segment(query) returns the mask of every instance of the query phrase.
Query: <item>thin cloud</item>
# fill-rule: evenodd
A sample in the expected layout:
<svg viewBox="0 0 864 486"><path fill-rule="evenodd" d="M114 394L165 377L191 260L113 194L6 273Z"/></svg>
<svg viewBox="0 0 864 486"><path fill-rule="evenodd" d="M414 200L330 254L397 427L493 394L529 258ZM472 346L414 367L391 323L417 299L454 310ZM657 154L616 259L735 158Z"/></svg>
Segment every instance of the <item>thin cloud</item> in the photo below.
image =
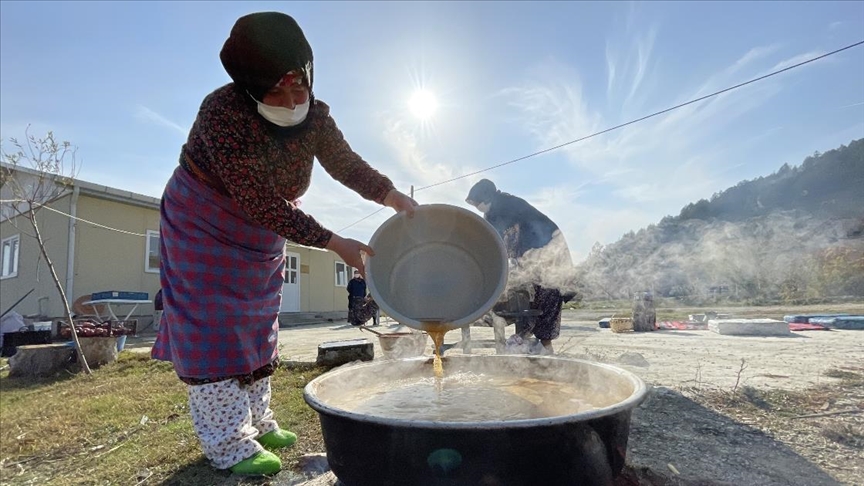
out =
<svg viewBox="0 0 864 486"><path fill-rule="evenodd" d="M557 62L548 62L531 72L537 77L526 79L524 85L502 90L499 95L521 114L518 118L538 141L543 149L596 131L602 127L602 118L600 114L589 108L587 101L583 96L580 77L574 69ZM570 160L576 166L596 173L609 171L615 167L594 167L594 162L605 147L591 139L566 149L571 155Z"/></svg>
<svg viewBox="0 0 864 486"><path fill-rule="evenodd" d="M611 46L607 40L606 49L607 77L607 97L611 97L614 83L615 84L617 67L613 52Z"/></svg>
<svg viewBox="0 0 864 486"><path fill-rule="evenodd" d="M764 46L757 46L750 49L734 62L725 68L708 77L695 91L685 97L689 99L701 97L731 84L735 84L742 81L741 76L734 76L740 72L749 69L756 62L770 56L780 49L780 44L772 44Z"/></svg>
<svg viewBox="0 0 864 486"><path fill-rule="evenodd" d="M859 102L842 106L837 109L844 109L859 106L864 105L864 101L860 101L862 102Z"/></svg>
<svg viewBox="0 0 864 486"><path fill-rule="evenodd" d="M656 67L652 57L659 28L654 24L646 32L624 37L624 42L620 41L621 36L612 37L606 40L605 57L607 72L607 83L606 92L608 101L618 101L621 110L628 110L639 109L646 98L644 94L651 86L645 86L644 81L652 79L651 71ZM635 14L632 7L627 20L629 24ZM623 96L618 96L619 92L627 93Z"/></svg>
<svg viewBox="0 0 864 486"><path fill-rule="evenodd" d="M140 120L152 123L171 129L184 136L188 134L188 130L180 125L168 119L162 115L147 107L142 105L138 105L136 111L136 117Z"/></svg>
<svg viewBox="0 0 864 486"><path fill-rule="evenodd" d="M681 108L662 117L661 121L647 124L634 130L629 130L631 134L643 133L653 139L664 143L670 137L680 137L689 136L691 140L707 135L763 104L782 89L782 85L775 80L745 87L736 91L724 93L708 100ZM703 96L743 80L741 75L733 77L732 75L744 71L753 72L758 60L764 60L781 47L777 44L752 48L730 65L711 76L694 92L686 93L669 104L677 104ZM779 63L791 65L801 61L793 60L802 57L809 58L808 53ZM656 148L656 144L648 144L644 148ZM769 73L765 71L759 75Z"/></svg>
<svg viewBox="0 0 864 486"><path fill-rule="evenodd" d="M624 104L630 104L634 96L641 85L649 65L657 32L656 28L652 28L646 36L637 40L636 46L637 54L636 70L629 92Z"/></svg>
<svg viewBox="0 0 864 486"><path fill-rule="evenodd" d="M690 105L660 117L562 148L571 164L593 175L599 191L620 204L640 207L638 214L629 211L600 210L578 200L579 192L568 198L563 190L545 188L533 196L563 228L575 258L585 255L595 241L613 241L632 228L655 223L661 215L678 213L682 205L722 189L732 182L733 171L726 163L730 144L718 142L718 134L749 113L763 105L783 89L782 81L776 78ZM547 61L531 71L535 79L523 79L523 84L502 90L505 95L520 93L520 97L510 96L510 105L515 108L523 125L535 138L540 149L558 145L625 121L615 106L627 107L627 103L640 98L650 97L662 106L670 106L688 101L759 75L766 65L788 66L820 54L809 52L777 62L775 57L782 47L778 44L754 46L725 66L721 66L703 82L693 88L666 86L680 95L663 99L664 92L651 82L659 67L651 54L653 36L650 32L629 43L632 51L619 56L612 44L607 43L606 59L607 75L606 85L607 99L600 103L592 103L582 95L580 73L568 65ZM738 150L776 133L780 127L774 127L734 144ZM585 217L598 218L599 224L581 221ZM565 178L554 183L569 186ZM645 113L633 113L633 118Z"/></svg>
<svg viewBox="0 0 864 486"><path fill-rule="evenodd" d="M808 60L825 54L827 53L827 51L821 50L816 50L794 56L790 58L777 63L770 71L774 71L787 68L791 66Z"/></svg>
<svg viewBox="0 0 864 486"><path fill-rule="evenodd" d="M764 58L776 52L780 48L780 44L774 44L772 45L755 47L749 50L745 55L740 58L731 66L727 70L727 74L733 74L756 61Z"/></svg>
<svg viewBox="0 0 864 486"><path fill-rule="evenodd" d="M721 125L727 124L763 103L780 89L776 86L764 85L742 93L733 93L680 109L660 119L629 127L617 132L569 146L565 150L574 164L597 174L631 171L643 165L636 160L648 153L670 153L669 160L659 161L662 167L680 163L681 150L687 148L685 140L692 140L696 143ZM561 65L553 65L539 70L544 76L525 85L505 90L505 94L519 92L522 96L511 103L525 115L525 125L538 139L543 147L558 145L614 124L615 120L606 120L599 112L592 109L582 95L578 74L571 68ZM718 90L730 71L738 70L773 51L777 47L767 46L752 49L729 68L723 69L713 76L694 93L690 93L675 100L670 100L669 104L679 103L697 97L698 92ZM633 74L632 85L637 85L638 71ZM641 194L638 199L645 200ZM629 191L634 194L643 192Z"/></svg>

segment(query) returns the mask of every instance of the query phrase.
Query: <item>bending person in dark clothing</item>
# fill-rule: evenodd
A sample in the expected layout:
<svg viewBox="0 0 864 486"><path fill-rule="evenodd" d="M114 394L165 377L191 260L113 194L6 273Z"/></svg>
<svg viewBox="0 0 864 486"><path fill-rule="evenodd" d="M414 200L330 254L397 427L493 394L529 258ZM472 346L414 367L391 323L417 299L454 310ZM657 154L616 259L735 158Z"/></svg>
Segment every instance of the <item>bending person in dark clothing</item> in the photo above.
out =
<svg viewBox="0 0 864 486"><path fill-rule="evenodd" d="M484 214L484 218L495 228L504 241L511 264L508 286L512 290L527 289L532 296L530 308L542 310L542 315L536 318L533 328L517 329L518 334L533 333L550 354L553 350L551 341L559 337L562 305L576 296L571 255L563 235L556 224L548 217L522 199L497 189L493 182L483 179L472 187L466 201Z"/></svg>

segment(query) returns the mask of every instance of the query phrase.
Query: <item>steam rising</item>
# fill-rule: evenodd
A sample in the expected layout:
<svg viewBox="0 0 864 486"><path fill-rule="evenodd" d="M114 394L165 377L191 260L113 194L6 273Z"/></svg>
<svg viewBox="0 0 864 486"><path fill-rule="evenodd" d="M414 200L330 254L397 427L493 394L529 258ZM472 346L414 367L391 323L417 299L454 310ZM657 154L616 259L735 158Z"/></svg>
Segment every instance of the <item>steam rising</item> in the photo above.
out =
<svg viewBox="0 0 864 486"><path fill-rule="evenodd" d="M510 259L510 269L508 277L508 290L512 289L529 288L534 284L547 288L557 288L563 293L577 291L578 286L576 269L573 265L568 247L561 231L556 231L551 241L543 248L528 250L520 259ZM505 241L511 236L505 233Z"/></svg>
<svg viewBox="0 0 864 486"><path fill-rule="evenodd" d="M664 222L625 236L622 240L605 248L596 245L591 254L579 267L579 274L589 296L604 298L622 298L643 290L652 290L659 296L703 298L715 295L727 295L733 298L750 299L791 293L805 297L821 277L815 262L829 248L844 248L853 254L864 255L864 240L851 238L864 224L862 219L837 219L828 221L789 211L738 222L692 220Z"/></svg>

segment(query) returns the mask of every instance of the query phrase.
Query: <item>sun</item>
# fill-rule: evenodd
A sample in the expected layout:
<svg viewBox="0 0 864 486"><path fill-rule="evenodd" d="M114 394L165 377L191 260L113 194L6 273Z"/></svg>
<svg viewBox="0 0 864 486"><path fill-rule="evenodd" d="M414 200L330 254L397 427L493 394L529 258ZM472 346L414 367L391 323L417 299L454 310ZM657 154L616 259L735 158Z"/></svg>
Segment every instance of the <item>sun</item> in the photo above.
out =
<svg viewBox="0 0 864 486"><path fill-rule="evenodd" d="M409 108L414 115L421 120L428 120L434 115L438 107L438 102L434 94L426 90L421 89L414 92L408 103Z"/></svg>

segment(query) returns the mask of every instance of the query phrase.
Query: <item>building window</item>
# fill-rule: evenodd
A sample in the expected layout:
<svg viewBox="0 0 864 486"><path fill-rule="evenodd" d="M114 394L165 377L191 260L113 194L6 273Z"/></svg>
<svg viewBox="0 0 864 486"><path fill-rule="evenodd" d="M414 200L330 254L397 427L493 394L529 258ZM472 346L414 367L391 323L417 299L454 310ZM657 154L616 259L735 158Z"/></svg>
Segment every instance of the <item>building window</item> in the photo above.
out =
<svg viewBox="0 0 864 486"><path fill-rule="evenodd" d="M160 269L160 236L158 231L148 230L146 234L145 272L150 273L159 273Z"/></svg>
<svg viewBox="0 0 864 486"><path fill-rule="evenodd" d="M0 243L0 271L0 278L9 278L17 276L20 246L20 234L3 239Z"/></svg>
<svg viewBox="0 0 864 486"><path fill-rule="evenodd" d="M299 280L299 270L298 265L299 259L298 255L288 254L286 256L286 262L284 274L284 284L297 284Z"/></svg>
<svg viewBox="0 0 864 486"><path fill-rule="evenodd" d="M348 276L350 269L348 265L342 262L335 262L335 285L338 287L343 287L347 286L348 280Z"/></svg>

